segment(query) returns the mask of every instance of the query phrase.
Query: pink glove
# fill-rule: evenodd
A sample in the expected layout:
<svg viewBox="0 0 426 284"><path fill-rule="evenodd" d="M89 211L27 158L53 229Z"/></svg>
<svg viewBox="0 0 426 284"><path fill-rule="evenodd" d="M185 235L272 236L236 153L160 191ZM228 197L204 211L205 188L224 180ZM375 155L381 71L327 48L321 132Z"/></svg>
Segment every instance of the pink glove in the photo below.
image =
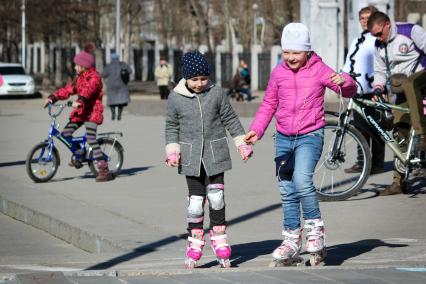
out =
<svg viewBox="0 0 426 284"><path fill-rule="evenodd" d="M172 153L167 156L165 161L166 165L170 167L174 167L178 165L179 163L180 158L180 154L175 152L176 153Z"/></svg>
<svg viewBox="0 0 426 284"><path fill-rule="evenodd" d="M252 156L253 152L252 146L251 145L243 144L238 147L238 149L243 160L247 160Z"/></svg>

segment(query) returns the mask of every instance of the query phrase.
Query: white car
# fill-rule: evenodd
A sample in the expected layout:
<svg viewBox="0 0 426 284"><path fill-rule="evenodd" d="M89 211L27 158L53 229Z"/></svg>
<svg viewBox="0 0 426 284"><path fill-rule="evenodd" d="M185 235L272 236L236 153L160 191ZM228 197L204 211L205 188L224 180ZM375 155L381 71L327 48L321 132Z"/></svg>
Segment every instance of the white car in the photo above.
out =
<svg viewBox="0 0 426 284"><path fill-rule="evenodd" d="M0 96L7 95L34 95L35 87L34 79L29 75L25 74L25 71L21 64L13 63L0 63Z"/></svg>

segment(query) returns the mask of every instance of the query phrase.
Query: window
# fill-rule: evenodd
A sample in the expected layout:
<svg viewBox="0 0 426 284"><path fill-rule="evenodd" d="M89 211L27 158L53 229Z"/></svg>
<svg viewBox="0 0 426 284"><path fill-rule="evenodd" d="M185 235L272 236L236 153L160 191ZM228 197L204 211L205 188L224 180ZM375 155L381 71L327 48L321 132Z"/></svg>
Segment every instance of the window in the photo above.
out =
<svg viewBox="0 0 426 284"><path fill-rule="evenodd" d="M25 72L23 68L18 66L12 66L14 67L7 66L9 67L0 67L0 74L5 75L25 75Z"/></svg>

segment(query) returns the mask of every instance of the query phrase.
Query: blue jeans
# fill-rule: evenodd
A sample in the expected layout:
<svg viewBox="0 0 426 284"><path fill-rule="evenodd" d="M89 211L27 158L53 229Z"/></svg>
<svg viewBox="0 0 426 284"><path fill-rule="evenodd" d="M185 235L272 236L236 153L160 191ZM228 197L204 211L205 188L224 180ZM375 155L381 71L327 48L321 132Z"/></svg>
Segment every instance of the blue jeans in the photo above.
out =
<svg viewBox="0 0 426 284"><path fill-rule="evenodd" d="M275 138L275 156L279 157L289 152L294 148L293 156L290 164L293 168L293 174L285 178L279 178L278 181L281 197L284 216L283 228L286 230L292 230L300 228L300 204L302 207L304 220L321 218L320 210L315 188L313 184L313 176L316 165L321 155L323 146L324 132L323 128L317 130L303 135L293 136L286 136L277 132Z"/></svg>

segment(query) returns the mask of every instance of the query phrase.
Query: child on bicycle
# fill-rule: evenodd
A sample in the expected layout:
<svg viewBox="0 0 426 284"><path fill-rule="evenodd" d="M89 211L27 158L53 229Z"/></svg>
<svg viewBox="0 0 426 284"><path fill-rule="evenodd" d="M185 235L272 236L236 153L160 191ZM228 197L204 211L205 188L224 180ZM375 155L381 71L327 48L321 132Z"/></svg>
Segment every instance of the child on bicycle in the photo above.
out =
<svg viewBox="0 0 426 284"><path fill-rule="evenodd" d="M282 50L282 63L276 66L271 73L265 95L247 134L245 140L253 145L262 138L274 114L276 120L275 151L278 180L284 214L283 231L284 240L279 247L274 250L272 256L276 265L291 265L294 261L298 261L301 248L301 232L300 207L302 208L307 241L306 250L312 254L311 265L316 265L325 257L325 235L324 226L313 181L314 170L321 155L323 146L325 118L324 109L324 97L325 89L329 88L336 92L341 92L344 97L350 97L356 94L356 87L354 82L348 74L337 74L328 66L321 59L311 48L309 32L306 26L300 23L291 23L284 27L281 40Z"/></svg>
<svg viewBox="0 0 426 284"><path fill-rule="evenodd" d="M96 134L98 125L102 124L103 120L102 89L102 83L100 75L94 68L95 59L92 53L94 46L89 44L85 49L76 55L73 60L75 65L76 76L74 80L48 97L45 101L45 105L54 103L59 100L67 100L72 94L77 96L76 101L72 103L73 110L70 114L69 121L63 130L62 135L67 138L71 138L73 133L84 124L86 129L87 142L93 150L93 157L97 162L99 173L95 180L98 182L108 181L114 178L112 174L109 170L100 147L96 139ZM68 165L75 166L74 158Z"/></svg>
<svg viewBox="0 0 426 284"><path fill-rule="evenodd" d="M205 244L203 224L204 216L204 206L207 197L209 206L210 224L210 239L212 248L221 266L226 267L230 266L229 258L232 250L227 242L225 214L224 185L224 172L231 169L231 159L229 151L226 130L230 133L241 156L244 161L248 160L252 153L251 146L243 142L245 132L238 118L221 87L215 85L209 80L210 68L206 59L198 50L185 53L181 60L183 78L174 89L168 98L165 130L166 154L166 165L172 167L178 167L178 173L185 175L189 192L188 196L187 219L188 225L187 229L189 233L185 264L186 268L193 268L202 255L202 251Z"/></svg>

